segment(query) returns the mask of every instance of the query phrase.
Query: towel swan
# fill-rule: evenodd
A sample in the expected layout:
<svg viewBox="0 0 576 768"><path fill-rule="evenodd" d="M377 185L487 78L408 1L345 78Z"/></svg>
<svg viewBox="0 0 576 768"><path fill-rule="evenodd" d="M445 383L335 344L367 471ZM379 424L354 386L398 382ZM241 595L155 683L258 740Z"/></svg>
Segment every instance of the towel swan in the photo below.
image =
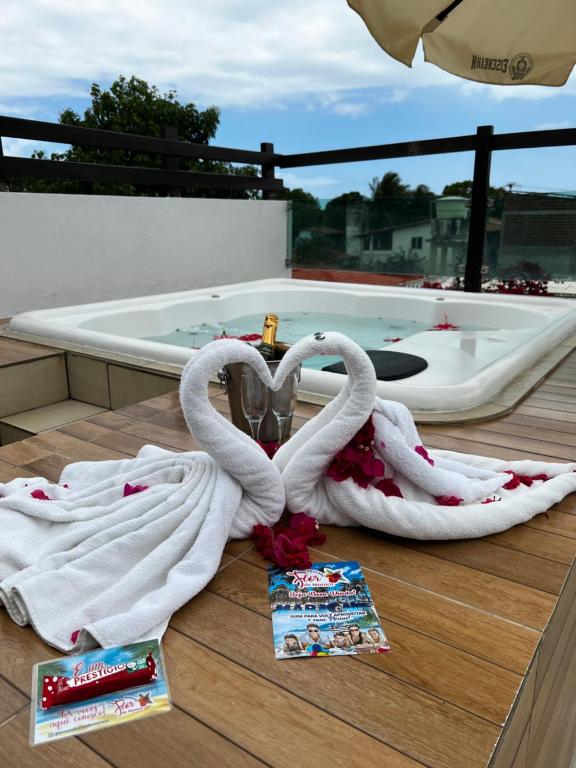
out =
<svg viewBox="0 0 576 768"><path fill-rule="evenodd" d="M287 352L276 373L274 387L280 387L287 373L309 356L321 354L341 355L349 377L339 395L315 417L307 422L276 454L274 462L282 472L288 507L292 512L306 511L323 523L345 526L362 525L399 536L420 539L455 539L485 536L524 522L546 510L576 489L576 464L529 461L506 461L446 451L426 451L422 445L409 410L401 404L376 398L376 375L369 359L359 346L339 333L326 332L302 339ZM334 458L362 428L371 415L374 426L374 456L384 463L387 478L402 496L387 495L372 484L362 488L351 477L339 482L325 474Z"/></svg>
<svg viewBox="0 0 576 768"><path fill-rule="evenodd" d="M142 448L135 459L72 463L65 468L57 486L42 478L19 479L0 485L0 601L19 625L31 624L44 641L68 653L97 645L109 647L163 635L171 614L197 594L216 573L227 539L249 537L254 524L274 525L286 507L281 473L259 446L217 413L208 400L208 379L225 364L239 361L251 365L270 387L273 381L259 352L238 340L209 345L189 362L182 376L181 401L187 423L206 452L177 453L149 445Z"/></svg>

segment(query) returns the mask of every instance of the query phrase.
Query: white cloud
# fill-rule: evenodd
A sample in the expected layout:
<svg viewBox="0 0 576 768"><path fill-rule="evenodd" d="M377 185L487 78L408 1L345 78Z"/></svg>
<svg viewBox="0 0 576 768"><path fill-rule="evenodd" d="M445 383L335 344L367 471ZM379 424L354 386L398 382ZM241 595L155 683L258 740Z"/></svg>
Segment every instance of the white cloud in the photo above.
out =
<svg viewBox="0 0 576 768"><path fill-rule="evenodd" d="M307 102L313 109L324 108L348 117L363 113L367 97L363 96L358 103L350 98L350 91L373 89L373 99L400 102L414 90L433 86L450 88L455 92L499 101L508 98L537 99L576 92L575 77L562 89L527 87L502 88L466 83L425 62L420 51L411 70L385 54L373 40L359 16L342 0L215 0L204 2L149 0L82 0L20 0L3 8L0 30L0 94L8 105L21 98L87 97L86 82L108 83L121 74L136 75L164 89L176 88L181 100L192 100L201 105L290 108L296 98Z"/></svg>
<svg viewBox="0 0 576 768"><path fill-rule="evenodd" d="M554 130L561 129L570 128L574 127L574 124L568 121L560 121L558 122L549 122L541 123L535 126L533 130L539 131L550 130Z"/></svg>
<svg viewBox="0 0 576 768"><path fill-rule="evenodd" d="M341 184L341 179L325 176L308 177L303 175L299 175L289 172L278 171L277 177L282 178L286 186L290 188L303 188L313 190L323 190Z"/></svg>
<svg viewBox="0 0 576 768"><path fill-rule="evenodd" d="M360 18L341 0L241 0L212 0L208 3L173 0L168 6L161 0L117 0L112 6L108 0L22 0L4 9L0 30L0 92L4 100L53 96L86 96L86 82L108 83L120 74L135 74L164 89L175 87L181 98L207 104L254 106L284 105L296 97L314 99L330 93L336 102L344 102L339 113L350 115L361 108L350 106L346 91L365 88L388 89L400 94L418 87L455 84L453 78L419 59L412 71L384 54L369 34Z"/></svg>
<svg viewBox="0 0 576 768"><path fill-rule="evenodd" d="M333 112L342 116L348 116L354 118L367 113L369 110L369 106L367 103L351 102L340 101L333 105Z"/></svg>
<svg viewBox="0 0 576 768"><path fill-rule="evenodd" d="M29 157L34 150L43 150L48 156L53 152L61 152L66 150L67 146L59 144L6 137L2 137L2 143L3 153L5 156L24 157Z"/></svg>
<svg viewBox="0 0 576 768"><path fill-rule="evenodd" d="M23 107L25 106L9 103L0 103L0 114L6 115L21 116L29 116L33 112L37 109L33 107Z"/></svg>

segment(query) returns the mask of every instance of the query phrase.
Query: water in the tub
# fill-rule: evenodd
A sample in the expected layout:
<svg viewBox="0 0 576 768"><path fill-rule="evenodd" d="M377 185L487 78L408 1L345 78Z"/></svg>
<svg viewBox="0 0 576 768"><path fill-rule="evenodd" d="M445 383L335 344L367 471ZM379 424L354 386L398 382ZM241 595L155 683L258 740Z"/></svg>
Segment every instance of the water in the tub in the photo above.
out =
<svg viewBox="0 0 576 768"><path fill-rule="evenodd" d="M284 313L280 312L278 339L291 345L302 337L318 331L340 331L354 340L365 349L380 349L401 340L430 328L430 324L414 321L377 317L363 318L346 315L324 313L290 312ZM260 313L236 318L216 323L202 323L179 328L164 336L151 337L147 340L192 348L199 348L212 341L225 335L231 337L249 337L261 333L263 315ZM320 370L325 366L338 361L339 357L317 356L306 361L304 366ZM259 340L254 338L254 344Z"/></svg>

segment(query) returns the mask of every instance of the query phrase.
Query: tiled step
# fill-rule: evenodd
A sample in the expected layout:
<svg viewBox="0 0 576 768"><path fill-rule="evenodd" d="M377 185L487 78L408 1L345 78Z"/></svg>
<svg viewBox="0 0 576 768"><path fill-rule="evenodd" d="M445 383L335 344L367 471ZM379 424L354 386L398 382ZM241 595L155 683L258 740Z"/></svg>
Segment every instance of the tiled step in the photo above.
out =
<svg viewBox="0 0 576 768"><path fill-rule="evenodd" d="M9 415L55 403L68 397L65 356L62 350L35 344L24 344L8 338L0 338L0 419Z"/></svg>
<svg viewBox="0 0 576 768"><path fill-rule="evenodd" d="M105 411L105 408L69 399L7 416L0 419L0 445L6 445L32 436L44 431L57 428L78 420L94 416Z"/></svg>

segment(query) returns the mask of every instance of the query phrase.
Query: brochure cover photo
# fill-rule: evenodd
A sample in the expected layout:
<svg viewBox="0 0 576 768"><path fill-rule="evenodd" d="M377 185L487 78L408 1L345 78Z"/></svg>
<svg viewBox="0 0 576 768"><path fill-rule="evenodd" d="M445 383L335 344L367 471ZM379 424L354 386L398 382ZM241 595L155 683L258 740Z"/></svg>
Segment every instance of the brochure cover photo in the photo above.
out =
<svg viewBox="0 0 576 768"><path fill-rule="evenodd" d="M284 569L274 566L268 567L269 583L269 595L271 604L275 654L277 659L303 657L338 656L365 653L386 653L390 648L376 612L368 586L358 561L342 562L313 563L309 569Z"/></svg>

